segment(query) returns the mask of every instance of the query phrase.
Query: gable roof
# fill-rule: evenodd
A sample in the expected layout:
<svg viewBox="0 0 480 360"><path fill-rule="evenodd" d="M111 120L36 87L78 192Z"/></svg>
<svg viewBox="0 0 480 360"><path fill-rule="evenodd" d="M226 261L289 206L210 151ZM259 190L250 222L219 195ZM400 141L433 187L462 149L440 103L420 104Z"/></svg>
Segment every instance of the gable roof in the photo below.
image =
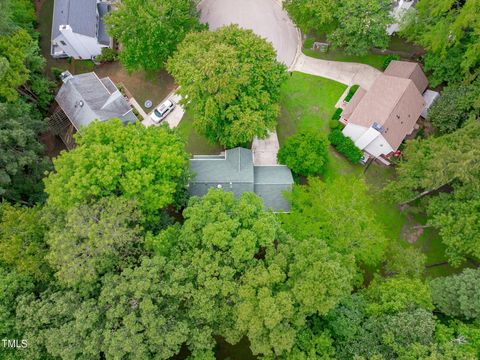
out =
<svg viewBox="0 0 480 360"><path fill-rule="evenodd" d="M86 126L96 119L103 121L116 117L120 118L124 123L136 121L136 117L127 101L109 78L100 79L94 72L72 76L69 72L65 74L64 83L60 89L56 97L56 101L78 131L82 126Z"/></svg>
<svg viewBox="0 0 480 360"><path fill-rule="evenodd" d="M265 206L276 211L280 210L289 211L289 202L283 197L283 192L291 189L294 182L290 169L285 166L254 166L252 151L248 149L238 147L226 151L224 156L196 156L190 160L190 169L194 174L194 178L190 181L189 190L191 195L201 196L207 193L209 188L221 188L227 191L233 192L236 196L240 196L243 192L254 192L263 199Z"/></svg>
<svg viewBox="0 0 480 360"><path fill-rule="evenodd" d="M412 80L417 88L421 94L427 89L428 85L428 80L422 70L419 64L415 62L399 61L395 60L390 62L384 73L386 75L398 77Z"/></svg>
<svg viewBox="0 0 480 360"><path fill-rule="evenodd" d="M350 108L346 114L342 114L348 122L354 124L369 128L373 126L378 129L393 149L396 150L402 142L407 134L411 132L423 109L425 101L412 80L395 76L381 75L376 80L370 89L358 102L357 106L352 111Z"/></svg>

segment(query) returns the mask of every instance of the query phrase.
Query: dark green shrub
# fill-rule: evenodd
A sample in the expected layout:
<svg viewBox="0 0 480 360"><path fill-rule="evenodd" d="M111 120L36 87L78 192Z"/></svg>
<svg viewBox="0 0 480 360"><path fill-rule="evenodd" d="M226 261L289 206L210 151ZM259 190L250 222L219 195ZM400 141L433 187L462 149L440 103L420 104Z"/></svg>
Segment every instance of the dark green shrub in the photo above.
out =
<svg viewBox="0 0 480 360"><path fill-rule="evenodd" d="M353 141L349 138L343 135L342 131L339 129L333 129L329 135L329 139L331 144L335 147L337 151L344 155L347 159L353 163L358 163L361 159L363 157L363 153L360 149L356 147Z"/></svg>
<svg viewBox="0 0 480 360"><path fill-rule="evenodd" d="M102 51L101 55L97 56L96 59L97 61L102 62L112 62L117 60L118 59L118 55L116 51L113 49L106 47L107 48L103 48Z"/></svg>
<svg viewBox="0 0 480 360"><path fill-rule="evenodd" d="M289 138L286 142L280 149L278 153L278 161L282 164L287 165L294 173L307 176L323 174L326 168L328 161L328 147L329 143L326 137L317 130L304 130Z"/></svg>
<svg viewBox="0 0 480 360"><path fill-rule="evenodd" d="M400 56L397 54L391 54L386 57L382 66L382 69L385 70L387 68L391 61L398 60L400 60Z"/></svg>
<svg viewBox="0 0 480 360"><path fill-rule="evenodd" d="M359 85L352 85L347 95L344 100L345 102L349 102L358 89L359 87Z"/></svg>
<svg viewBox="0 0 480 360"><path fill-rule="evenodd" d="M337 108L333 115L331 119L334 120L339 120L341 115L343 111L343 109L341 108Z"/></svg>
<svg viewBox="0 0 480 360"><path fill-rule="evenodd" d="M315 39L313 38L307 38L304 42L303 47L306 49L310 49L312 48L315 41Z"/></svg>
<svg viewBox="0 0 480 360"><path fill-rule="evenodd" d="M56 79L54 80L59 80L61 73L65 70L56 67L52 67L51 70L51 72L53 76Z"/></svg>

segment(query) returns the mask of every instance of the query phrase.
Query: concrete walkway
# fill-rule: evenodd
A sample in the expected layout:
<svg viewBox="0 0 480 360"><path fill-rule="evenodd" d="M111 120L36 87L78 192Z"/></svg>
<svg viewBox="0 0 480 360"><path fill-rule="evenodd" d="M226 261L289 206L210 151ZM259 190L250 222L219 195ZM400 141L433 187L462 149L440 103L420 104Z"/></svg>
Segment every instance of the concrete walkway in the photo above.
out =
<svg viewBox="0 0 480 360"><path fill-rule="evenodd" d="M280 148L278 138L276 132L270 132L268 137L264 139L255 138L252 143L252 149L251 149L253 153L254 165L258 166L260 165L264 166L269 165L277 165L277 154Z"/></svg>
<svg viewBox="0 0 480 360"><path fill-rule="evenodd" d="M330 79L350 86L356 84L368 90L381 73L380 71L368 65L356 63L330 61L309 57L300 53L293 67L294 71L297 71Z"/></svg>

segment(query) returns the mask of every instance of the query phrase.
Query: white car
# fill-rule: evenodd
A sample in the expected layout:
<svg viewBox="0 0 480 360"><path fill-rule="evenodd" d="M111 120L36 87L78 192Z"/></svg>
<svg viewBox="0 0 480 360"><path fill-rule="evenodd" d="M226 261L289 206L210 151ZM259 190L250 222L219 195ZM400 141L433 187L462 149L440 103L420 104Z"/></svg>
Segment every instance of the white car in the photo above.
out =
<svg viewBox="0 0 480 360"><path fill-rule="evenodd" d="M153 111L151 115L151 120L152 118L153 122L158 123L160 122L174 109L176 105L173 101L169 100L167 100L161 104L156 108Z"/></svg>

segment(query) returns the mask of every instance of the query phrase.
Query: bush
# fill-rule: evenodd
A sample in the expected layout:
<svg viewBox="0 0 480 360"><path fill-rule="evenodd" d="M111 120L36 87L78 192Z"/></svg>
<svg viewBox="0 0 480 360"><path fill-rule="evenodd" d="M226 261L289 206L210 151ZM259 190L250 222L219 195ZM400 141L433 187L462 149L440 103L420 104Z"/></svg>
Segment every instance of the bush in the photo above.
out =
<svg viewBox="0 0 480 360"><path fill-rule="evenodd" d="M279 163L286 165L295 173L307 176L323 174L326 168L328 161L328 141L326 137L316 130L304 130L289 138L286 142L280 149L278 155L278 159Z"/></svg>
<svg viewBox="0 0 480 360"><path fill-rule="evenodd" d="M359 85L352 85L347 95L344 100L345 102L349 102L358 89L359 87Z"/></svg>
<svg viewBox="0 0 480 360"><path fill-rule="evenodd" d="M349 138L343 135L342 131L337 128L337 129L332 130L328 137L331 144L335 147L337 151L344 155L347 159L353 163L358 163L361 159L363 157L363 153L360 149L356 147L353 141Z"/></svg>
<svg viewBox="0 0 480 360"><path fill-rule="evenodd" d="M103 62L112 62L117 60L118 58L118 53L113 49L106 47L102 49L102 54L96 57L96 61Z"/></svg>
<svg viewBox="0 0 480 360"><path fill-rule="evenodd" d="M391 61L398 60L400 60L400 56L397 54L391 54L386 57L382 66L382 69L385 70L387 68Z"/></svg>
<svg viewBox="0 0 480 360"><path fill-rule="evenodd" d="M331 119L334 120L339 120L341 115L343 111L343 109L341 108L337 108L333 115Z"/></svg>
<svg viewBox="0 0 480 360"><path fill-rule="evenodd" d="M313 38L307 38L304 42L303 47L306 49L310 49L312 48L315 41L315 39Z"/></svg>
<svg viewBox="0 0 480 360"><path fill-rule="evenodd" d="M54 80L59 80L61 73L65 70L56 67L52 67L51 70L51 72L53 76L56 79Z"/></svg>

